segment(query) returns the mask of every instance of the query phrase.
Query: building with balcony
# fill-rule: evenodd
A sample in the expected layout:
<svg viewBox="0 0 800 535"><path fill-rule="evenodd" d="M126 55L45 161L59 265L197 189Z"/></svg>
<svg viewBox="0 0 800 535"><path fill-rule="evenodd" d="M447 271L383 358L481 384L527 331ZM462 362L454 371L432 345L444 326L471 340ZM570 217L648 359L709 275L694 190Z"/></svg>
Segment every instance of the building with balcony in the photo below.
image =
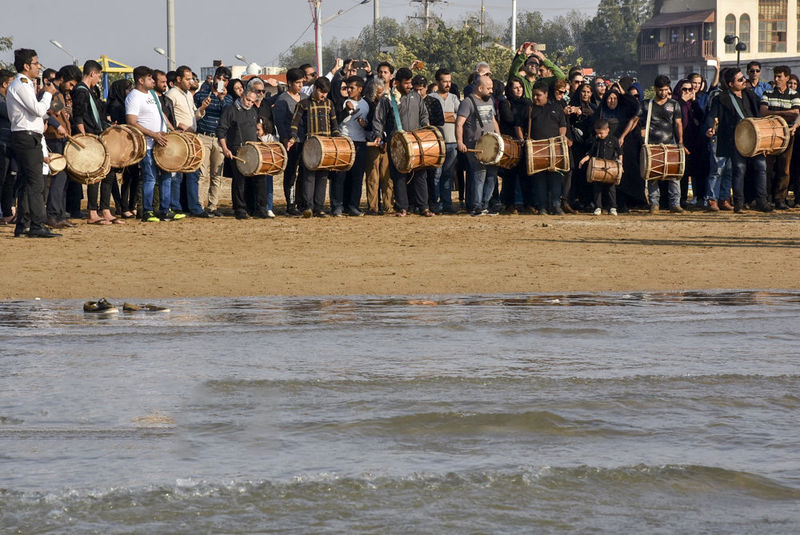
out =
<svg viewBox="0 0 800 535"><path fill-rule="evenodd" d="M708 60L718 57L722 66L736 66L737 54L734 44L725 44L725 35L735 35L747 46L740 56L742 69L750 61L756 59L764 65L763 79L771 80L770 66L786 64L800 75L800 0L663 0L652 18L641 26L639 45L640 79L647 82L659 74L665 74L675 81L691 72L699 72L708 77L713 69L706 64Z"/></svg>

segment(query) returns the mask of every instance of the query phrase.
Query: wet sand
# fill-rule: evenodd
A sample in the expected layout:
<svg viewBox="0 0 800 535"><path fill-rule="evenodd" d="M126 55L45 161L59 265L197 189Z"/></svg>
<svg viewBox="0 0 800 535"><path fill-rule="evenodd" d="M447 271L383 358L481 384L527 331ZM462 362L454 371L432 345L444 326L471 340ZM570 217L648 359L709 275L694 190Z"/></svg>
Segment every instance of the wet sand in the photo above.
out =
<svg viewBox="0 0 800 535"><path fill-rule="evenodd" d="M151 223L128 220L126 225L90 226L82 222L58 239L13 238L13 225L0 226L1 298L163 298L211 296L444 294L712 289L797 289L800 278L800 209L768 215L752 212L743 215L695 213L649 215L643 212L610 216L575 215L558 217L523 215L472 218L468 215L397 218L389 215L356 218L237 220L231 217Z"/></svg>

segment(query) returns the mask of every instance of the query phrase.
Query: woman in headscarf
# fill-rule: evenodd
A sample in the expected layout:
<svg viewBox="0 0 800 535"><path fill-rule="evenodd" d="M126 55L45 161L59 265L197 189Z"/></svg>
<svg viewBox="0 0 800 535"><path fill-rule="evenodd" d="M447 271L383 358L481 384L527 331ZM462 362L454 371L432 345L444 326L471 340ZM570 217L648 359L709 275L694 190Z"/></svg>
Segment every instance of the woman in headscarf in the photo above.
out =
<svg viewBox="0 0 800 535"><path fill-rule="evenodd" d="M704 121L704 112L696 97L695 90L691 80L687 78L679 81L675 86L673 92L673 98L680 104L683 130L683 142L687 150L685 172L681 182L681 205L685 208L688 194L689 177L691 177L693 196L698 208L702 206L705 195L705 184L708 171L708 155L705 149L707 143L705 133L702 128Z"/></svg>
<svg viewBox="0 0 800 535"><path fill-rule="evenodd" d="M574 162L580 161L585 155L594 132L593 128L597 106L593 101L593 90L590 83L582 83L571 96L569 105L573 112L567 116L573 133L574 140L572 151L575 158ZM573 165L573 194L574 208L579 209L587 207L593 200L592 187L586 182L586 168Z"/></svg>
<svg viewBox="0 0 800 535"><path fill-rule="evenodd" d="M506 86L505 91L505 98L501 100L499 104L498 123L500 127L500 133L516 138L514 126L517 120L527 109L531 104L530 100L524 97L524 89L521 81L517 78L512 78ZM526 204L531 205L531 201L529 188L525 188L527 175L523 170L524 158L520 158L519 165L511 169L501 169L499 173L502 179L501 199L505 213L513 214L518 212L518 208Z"/></svg>

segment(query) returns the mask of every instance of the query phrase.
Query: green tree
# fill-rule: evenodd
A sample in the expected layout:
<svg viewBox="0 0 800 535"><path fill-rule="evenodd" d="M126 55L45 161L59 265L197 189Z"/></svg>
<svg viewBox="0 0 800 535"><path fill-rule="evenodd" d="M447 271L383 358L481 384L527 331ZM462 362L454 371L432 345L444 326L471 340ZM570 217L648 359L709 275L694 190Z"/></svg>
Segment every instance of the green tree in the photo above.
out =
<svg viewBox="0 0 800 535"><path fill-rule="evenodd" d="M638 36L641 24L653 14L653 0L600 0L596 15L586 24L582 39L582 43L590 58L592 66L599 72L606 74L612 74L631 70L632 66L638 65L637 48Z"/></svg>
<svg viewBox="0 0 800 535"><path fill-rule="evenodd" d="M13 37L0 36L0 53L3 53L7 50L12 50L13 46ZM11 70L12 72L15 71L13 64L0 61L0 68Z"/></svg>

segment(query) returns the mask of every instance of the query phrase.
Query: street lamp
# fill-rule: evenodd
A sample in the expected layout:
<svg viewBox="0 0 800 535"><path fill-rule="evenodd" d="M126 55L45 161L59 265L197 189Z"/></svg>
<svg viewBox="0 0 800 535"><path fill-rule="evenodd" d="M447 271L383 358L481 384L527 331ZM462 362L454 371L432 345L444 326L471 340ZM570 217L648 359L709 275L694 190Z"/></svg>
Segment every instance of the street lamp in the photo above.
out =
<svg viewBox="0 0 800 535"><path fill-rule="evenodd" d="M160 47L154 47L153 50L158 54L166 58L168 63L168 69L171 70L173 69L169 69L169 65L173 64L172 63L172 61L167 51Z"/></svg>
<svg viewBox="0 0 800 535"><path fill-rule="evenodd" d="M60 42L51 39L49 42L55 46L57 48L61 50L73 58L73 64L78 67L78 60L76 56L63 47L63 46Z"/></svg>
<svg viewBox="0 0 800 535"><path fill-rule="evenodd" d="M234 57L239 60L245 63L246 64L248 63L247 58L240 54L236 54Z"/></svg>
<svg viewBox="0 0 800 535"><path fill-rule="evenodd" d="M740 66L740 56L741 52L747 50L747 44L740 41L739 36L733 35L724 35L724 42L727 46L736 42L735 48L737 55L737 68L741 67Z"/></svg>

